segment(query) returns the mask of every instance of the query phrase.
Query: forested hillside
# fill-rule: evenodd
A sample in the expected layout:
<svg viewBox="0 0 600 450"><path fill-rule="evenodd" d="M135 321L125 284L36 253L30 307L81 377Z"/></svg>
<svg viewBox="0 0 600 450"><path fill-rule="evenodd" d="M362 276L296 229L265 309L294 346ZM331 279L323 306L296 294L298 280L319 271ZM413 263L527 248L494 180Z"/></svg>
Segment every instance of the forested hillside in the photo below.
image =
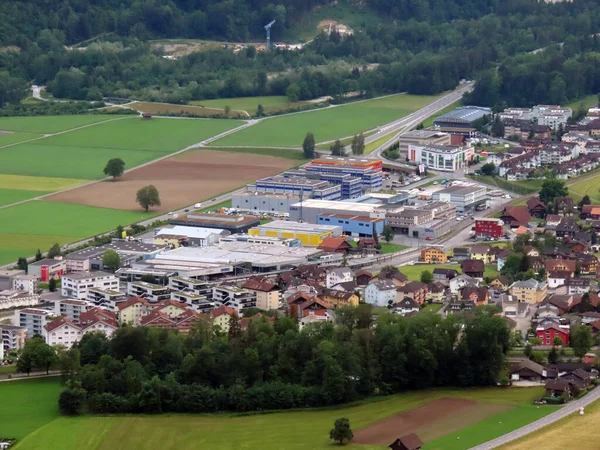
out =
<svg viewBox="0 0 600 450"><path fill-rule="evenodd" d="M178 37L209 38L218 40L264 38L264 24L274 17L273 38L293 28L294 21L335 5L325 0L280 0L276 3L265 0L173 0L169 1L93 0L30 0L17 2L0 2L0 68L0 103L19 101L24 95L27 82L47 85L49 91L59 98L98 100L107 96L182 103L212 98L263 95L288 95L291 100L306 100L326 95L339 96L349 92L359 92L365 96L394 92L433 94L454 88L461 79L482 76L480 86L470 101L497 107L505 102L515 106L559 99L567 100L597 92L595 63L598 46L593 36L600 31L600 4L594 0L578 0L574 3L550 5L532 0L370 0L360 3L361 10L379 13L382 22L370 21L348 36L320 34L301 50L257 52L252 46L236 54L232 49L214 48L169 61L146 41L151 38ZM110 33L81 49L67 48L74 43L103 33ZM357 0L338 0L339 4L359 8ZM527 52L547 47L547 51L532 55ZM562 41L564 48L551 48Z"/></svg>

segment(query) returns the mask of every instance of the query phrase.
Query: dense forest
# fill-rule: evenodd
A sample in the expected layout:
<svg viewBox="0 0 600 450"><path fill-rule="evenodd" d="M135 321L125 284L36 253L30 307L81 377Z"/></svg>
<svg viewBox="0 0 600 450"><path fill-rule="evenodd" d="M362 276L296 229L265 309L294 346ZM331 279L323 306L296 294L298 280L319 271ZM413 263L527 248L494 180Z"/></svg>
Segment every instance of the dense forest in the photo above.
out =
<svg viewBox="0 0 600 450"><path fill-rule="evenodd" d="M362 305L357 308L336 310L337 323L318 323L307 325L299 332L296 319L285 317L269 320L265 316L252 319L244 331L237 316L232 317L228 334L208 322L199 320L186 336L162 329L126 327L119 329L109 340L101 333L86 334L74 348L61 354L60 363L67 388L61 395L59 403L62 412L67 414L140 412L155 413L170 411L187 412L243 411L292 408L338 404L370 396L438 386L479 386L494 385L503 377L504 359L509 344L509 333L504 320L483 307L469 316L451 315L447 318L429 312L408 318L388 313L382 315L373 323L371 305Z"/></svg>
<svg viewBox="0 0 600 450"><path fill-rule="evenodd" d="M596 40L592 37L600 27L600 6L595 0L579 0L575 3L550 5L534 0L418 0L371 0L361 5L381 15L381 22L365 24L355 35L320 34L301 50L258 52L252 47L237 53L230 49L215 48L170 60L163 58L160 50L146 41L152 38L193 37L225 40L264 39L264 23L273 18L278 19L272 35L275 40L295 26L293 21L330 2L320 1L280 0L278 4L264 0L174 0L165 2L135 0L70 0L63 2L51 0L0 2L0 68L0 104L19 101L24 95L26 83L45 84L55 97L95 101L105 97L131 98L181 103L212 98L263 95L288 95L291 100L307 100L325 95L340 96L349 92L359 92L365 96L394 92L433 94L455 87L461 79L481 76L481 88L470 101L493 106L506 102L516 106L537 102L539 98L561 98L561 76L565 83L565 99L596 92L594 82L577 82L572 86L567 78L574 68L595 58ZM69 45L108 32L95 43L86 43L84 48L70 49ZM531 55L526 52L546 47L550 50ZM586 68L586 80L596 75ZM560 50L552 50L552 46L564 42ZM515 92L512 87L513 81L521 83ZM338 0L357 5L353 0Z"/></svg>

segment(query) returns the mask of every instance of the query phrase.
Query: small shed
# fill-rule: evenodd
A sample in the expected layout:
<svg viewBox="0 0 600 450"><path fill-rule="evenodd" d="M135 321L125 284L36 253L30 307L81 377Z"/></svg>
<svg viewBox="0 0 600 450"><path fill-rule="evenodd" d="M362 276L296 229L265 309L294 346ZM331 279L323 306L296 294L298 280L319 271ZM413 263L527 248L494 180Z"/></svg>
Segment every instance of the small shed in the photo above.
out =
<svg viewBox="0 0 600 450"><path fill-rule="evenodd" d="M389 446L390 449L395 450L420 450L424 444L419 437L414 433L410 433L412 434L405 435L397 439Z"/></svg>
<svg viewBox="0 0 600 450"><path fill-rule="evenodd" d="M143 119L148 120L152 119L152 114L148 113L143 113L142 116Z"/></svg>

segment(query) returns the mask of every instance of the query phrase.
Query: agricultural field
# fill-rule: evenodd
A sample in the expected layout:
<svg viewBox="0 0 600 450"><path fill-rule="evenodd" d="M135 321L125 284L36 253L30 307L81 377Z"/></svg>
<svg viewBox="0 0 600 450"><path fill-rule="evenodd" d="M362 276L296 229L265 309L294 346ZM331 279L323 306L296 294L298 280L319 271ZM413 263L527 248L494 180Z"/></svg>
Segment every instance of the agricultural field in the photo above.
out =
<svg viewBox="0 0 600 450"><path fill-rule="evenodd" d="M598 96L599 95L594 95L596 94L581 98L577 100L573 101L565 106L577 111L582 105L587 111L587 109L598 106Z"/></svg>
<svg viewBox="0 0 600 450"><path fill-rule="evenodd" d="M302 102L290 103L287 96L261 96L257 97L223 98L219 99L203 100L189 102L192 105L208 108L215 108L221 111L228 105L234 111L245 111L251 115L256 114L258 105L261 104L266 112L278 110L284 108L296 107L308 103Z"/></svg>
<svg viewBox="0 0 600 450"><path fill-rule="evenodd" d="M312 132L317 142L333 140L369 130L398 119L419 109L436 99L436 96L419 96L398 94L390 96L312 111L265 119L255 125L218 140L213 144L225 146L246 146L250 143L257 146L300 146L307 132Z"/></svg>
<svg viewBox="0 0 600 450"><path fill-rule="evenodd" d="M202 147L207 150L214 151L228 152L233 153L250 154L263 155L289 159L304 162L309 161L304 156L302 151L295 150L287 148L280 148L282 149L273 148L247 147L249 148L239 147Z"/></svg>
<svg viewBox="0 0 600 450"><path fill-rule="evenodd" d="M0 206L6 205L36 197L44 194L48 192L45 192L26 190L0 189Z"/></svg>
<svg viewBox="0 0 600 450"><path fill-rule="evenodd" d="M5 117L0 118L0 130L4 131L21 132L39 134L52 134L100 122L111 120L118 120L123 118L107 115L78 115L74 116L61 116Z"/></svg>
<svg viewBox="0 0 600 450"><path fill-rule="evenodd" d="M194 106L151 102L135 102L126 105L128 107L136 111L157 115L182 114L186 114L198 116L210 116L221 117L224 113L223 109L219 109L207 107ZM247 113L233 109L230 113L230 117L235 118L248 118Z"/></svg>
<svg viewBox="0 0 600 450"><path fill-rule="evenodd" d="M481 443L554 411L557 407L537 408L529 403L541 394L541 388L519 388L515 389L468 389L460 390L440 389L407 393L357 405L323 409L239 416L225 415L184 415L60 418L30 434L16 446L16 450L34 450L50 448L73 449L150 448L158 441L165 450L204 448L208 449L259 448L266 450L293 449L325 450L332 448L327 433L337 417L348 417L357 439L390 420L399 423L406 418L412 417L413 430L423 435L429 449L447 434L472 428L477 432L467 441ZM380 443L388 446L408 424L404 424L386 431L393 440ZM350 448L372 450L384 448L380 444L366 444L361 446L351 444ZM486 428L478 425L499 418L505 426ZM434 408L435 413L425 415L418 412ZM460 406L461 414L452 414L453 408ZM504 422L511 412L515 419Z"/></svg>
<svg viewBox="0 0 600 450"><path fill-rule="evenodd" d="M118 224L125 225L149 218L152 214L145 214L139 211L125 211L113 209L99 208L82 205L35 200L0 210L0 265L16 261L18 257L34 255L38 247L44 251L57 242L62 245L86 238L115 228Z"/></svg>
<svg viewBox="0 0 600 450"><path fill-rule="evenodd" d="M297 164L292 160L262 155L253 155L205 150L192 150L134 170L115 181L104 181L50 196L46 200L126 210L141 210L136 201L136 193L141 187L151 184L156 186L161 196L161 206L152 210L157 213L163 213L181 208L241 187L260 178L279 173Z"/></svg>
<svg viewBox="0 0 600 450"><path fill-rule="evenodd" d="M35 139L42 137L43 136L39 134L20 132L5 131L0 133L0 148L10 145L13 145L20 142L27 141Z"/></svg>
<svg viewBox="0 0 600 450"><path fill-rule="evenodd" d="M600 176L596 173L595 175L587 176L578 181L576 179L570 181L574 183L568 186L570 196L577 202L585 195L589 195L592 204L598 204L600 201Z"/></svg>

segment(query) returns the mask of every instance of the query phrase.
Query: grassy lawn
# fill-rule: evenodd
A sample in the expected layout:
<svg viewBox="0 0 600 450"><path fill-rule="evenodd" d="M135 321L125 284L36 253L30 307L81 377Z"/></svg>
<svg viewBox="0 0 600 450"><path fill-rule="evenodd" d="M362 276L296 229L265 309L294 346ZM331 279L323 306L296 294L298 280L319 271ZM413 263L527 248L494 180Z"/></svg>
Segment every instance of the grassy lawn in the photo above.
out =
<svg viewBox="0 0 600 450"><path fill-rule="evenodd" d="M183 113L189 116L204 117L208 116L213 117L220 117L224 114L222 109L209 108L205 108L197 106L183 105L166 103L150 102L135 102L127 105L128 107L136 111L161 116L159 115L181 114ZM232 110L227 118L246 118L247 116L244 112Z"/></svg>
<svg viewBox="0 0 600 450"><path fill-rule="evenodd" d="M32 256L38 248L45 251L56 242L62 245L111 230L120 225L126 225L152 216L141 211L128 211L54 202L36 201L29 202L0 210L0 264L16 261L19 256Z"/></svg>
<svg viewBox="0 0 600 450"><path fill-rule="evenodd" d="M22 132L13 132L5 134L0 134L0 148L4 146L20 142L38 138L41 137L41 134L28 133Z"/></svg>
<svg viewBox="0 0 600 450"><path fill-rule="evenodd" d="M37 191L23 190L0 189L0 206L14 203L20 201L32 198L44 194L44 192Z"/></svg>
<svg viewBox="0 0 600 450"><path fill-rule="evenodd" d="M543 428L520 439L498 448L505 450L520 450L541 449L554 450L575 448L581 450L593 450L598 448L598 436L597 425L600 418L600 402L597 401L586 407L584 416L575 413L553 424Z"/></svg>
<svg viewBox="0 0 600 450"><path fill-rule="evenodd" d="M407 276L408 280L420 280L421 273L426 270L432 272L436 268L454 269L460 274L462 273L460 264L417 264L413 265L399 266L400 271ZM491 265L486 265L485 268L484 277L496 278L498 274L495 263Z"/></svg>
<svg viewBox="0 0 600 450"><path fill-rule="evenodd" d="M502 415L501 420L509 423L503 426L508 430L521 426L525 420L533 417L520 412L524 405L540 395L541 389L516 388L512 389L439 389L413 392L392 396L376 401L370 401L354 406L343 406L310 411L298 411L267 414L235 416L227 415L184 415L60 418L32 433L17 445L16 449L38 450L52 448L59 448L64 450L93 448L101 450L118 448L139 449L151 448L159 441L163 450L206 449L231 449L238 448L272 450L288 449L327 450L333 447L327 436L335 418L348 417L354 430L437 399L448 397L468 399L481 402L498 403L513 406L512 411L518 411L513 420ZM497 429L492 427L486 435L484 427L480 427L476 436L481 441L492 438ZM350 448L369 450L381 449L381 446L361 446L349 445ZM554 408L535 410L539 413L551 412Z"/></svg>
<svg viewBox="0 0 600 450"><path fill-rule="evenodd" d="M372 142L365 145L365 149L364 152L365 154L369 154L376 150L379 147L384 144L388 141L399 132L395 131L393 132L383 136Z"/></svg>
<svg viewBox="0 0 600 450"><path fill-rule="evenodd" d="M237 153L247 153L254 154L265 155L290 159L301 161L308 161L304 156L302 152L290 149L289 150L283 149L259 148L251 148L233 147L229 148L219 147L202 147L208 150L215 151L221 151Z"/></svg>
<svg viewBox="0 0 600 450"><path fill-rule="evenodd" d="M520 181L509 181L502 178L490 176L470 176L473 180L503 189L518 193L523 195L533 193L539 192L544 181L543 179L536 179Z"/></svg>
<svg viewBox="0 0 600 450"><path fill-rule="evenodd" d="M444 304L438 303L427 304L424 308L421 309L422 312L436 312L440 310Z"/></svg>
<svg viewBox="0 0 600 450"><path fill-rule="evenodd" d="M0 374L16 373L16 365L3 365L1 366L0 367Z"/></svg>
<svg viewBox="0 0 600 450"><path fill-rule="evenodd" d="M46 378L29 380L4 382L0 383L0 399L2 399L2 406L0 410L0 437L14 437L20 439L58 417L57 399L62 387L59 382L58 378Z"/></svg>
<svg viewBox="0 0 600 450"><path fill-rule="evenodd" d="M583 196L588 195L592 203L593 204L598 204L600 201L600 177L597 173L596 176L589 176L579 181L573 180L576 181L568 186L569 190L569 194L577 203Z"/></svg>
<svg viewBox="0 0 600 450"><path fill-rule="evenodd" d="M583 105L584 109L588 109L592 107L596 107L598 104L598 96L596 94L581 98L570 103L566 106L576 111Z"/></svg>
<svg viewBox="0 0 600 450"><path fill-rule="evenodd" d="M317 142L321 142L340 138L365 131L398 119L430 103L438 97L434 96L419 96L399 94L383 98L349 104L325 109L267 119L258 124L226 137L216 142L220 146L242 146L251 144L258 146L300 146L307 132L312 132Z"/></svg>
<svg viewBox="0 0 600 450"><path fill-rule="evenodd" d="M200 106L208 108L224 109L227 105L233 110L245 111L252 115L256 113L258 104L261 104L265 111L274 110L289 107L293 107L303 102L293 103L289 102L287 96L258 96L254 97L226 98L219 99L203 100L189 102L191 105Z"/></svg>
<svg viewBox="0 0 600 450"><path fill-rule="evenodd" d="M115 119L115 116L101 115L78 115L74 116L44 116L22 117L4 117L0 118L0 130L30 133L41 134L49 134L63 131L94 123Z"/></svg>
<svg viewBox="0 0 600 450"><path fill-rule="evenodd" d="M384 254L393 253L398 252L405 249L410 248L409 246L397 244L381 242L381 253Z"/></svg>

